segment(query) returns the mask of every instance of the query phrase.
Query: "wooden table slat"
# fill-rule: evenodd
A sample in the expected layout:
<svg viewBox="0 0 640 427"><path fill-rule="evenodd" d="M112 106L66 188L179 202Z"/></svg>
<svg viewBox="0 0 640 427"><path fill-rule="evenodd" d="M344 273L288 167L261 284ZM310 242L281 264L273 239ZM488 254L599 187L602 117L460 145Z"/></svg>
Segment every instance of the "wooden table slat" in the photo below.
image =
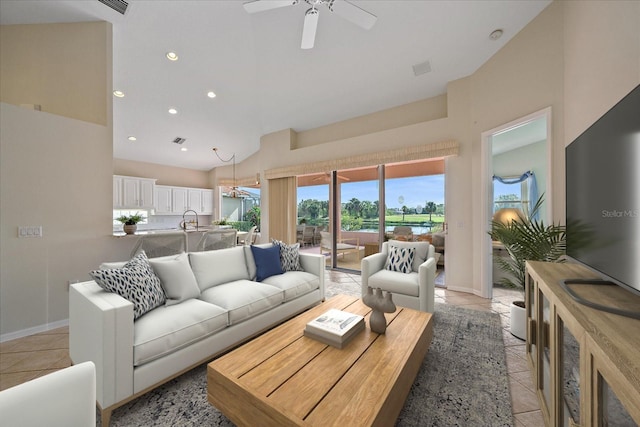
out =
<svg viewBox="0 0 640 427"><path fill-rule="evenodd" d="M306 323L332 307L368 316L370 310L358 298L338 296L292 319L209 364L208 369L208 400L239 426L254 425L258 418L261 426L352 426L393 425L425 356L433 334L432 314L402 308L386 316L389 326L385 335L374 334L368 327L357 335L342 349L334 348L302 335Z"/></svg>

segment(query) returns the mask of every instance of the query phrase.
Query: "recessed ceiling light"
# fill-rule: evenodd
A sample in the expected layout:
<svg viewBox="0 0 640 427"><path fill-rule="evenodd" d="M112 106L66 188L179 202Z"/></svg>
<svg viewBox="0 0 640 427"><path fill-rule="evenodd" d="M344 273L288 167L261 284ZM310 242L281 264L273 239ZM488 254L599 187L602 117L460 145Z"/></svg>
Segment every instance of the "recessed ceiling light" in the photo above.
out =
<svg viewBox="0 0 640 427"><path fill-rule="evenodd" d="M177 110L174 108L170 108L168 111L169 113L174 115L177 114Z"/></svg>
<svg viewBox="0 0 640 427"><path fill-rule="evenodd" d="M174 52L167 52L166 56L167 58L168 59L172 61L177 61L178 59L178 55Z"/></svg>
<svg viewBox="0 0 640 427"><path fill-rule="evenodd" d="M503 30L501 29L495 29L489 36L489 38L492 40L498 40L503 34Z"/></svg>
<svg viewBox="0 0 640 427"><path fill-rule="evenodd" d="M188 151L187 147L181 147L181 149L180 150L184 152Z"/></svg>
<svg viewBox="0 0 640 427"><path fill-rule="evenodd" d="M128 139L130 141L135 141L138 139L134 136L129 136Z"/></svg>
<svg viewBox="0 0 640 427"><path fill-rule="evenodd" d="M119 90L114 90L113 92L114 96L121 98L125 96L124 92L123 92Z"/></svg>
<svg viewBox="0 0 640 427"><path fill-rule="evenodd" d="M216 95L213 91L209 91L207 94L208 97L211 98L215 98L216 96Z"/></svg>

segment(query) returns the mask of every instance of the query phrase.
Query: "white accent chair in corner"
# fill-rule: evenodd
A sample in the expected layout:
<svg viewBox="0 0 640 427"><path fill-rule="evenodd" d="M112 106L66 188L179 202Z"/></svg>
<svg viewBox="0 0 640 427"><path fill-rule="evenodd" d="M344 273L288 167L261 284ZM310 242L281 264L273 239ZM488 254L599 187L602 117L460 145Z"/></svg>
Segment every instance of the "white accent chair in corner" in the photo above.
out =
<svg viewBox="0 0 640 427"><path fill-rule="evenodd" d="M434 256L435 250L434 246L427 242L408 242L391 240L383 243L381 252L363 258L361 262L362 296L366 295L368 286L381 289L392 293L394 303L399 306L405 307L425 312L434 312L435 304L435 284L436 262ZM415 248L412 272L404 273L385 269L390 245L404 248L406 247Z"/></svg>
<svg viewBox="0 0 640 427"><path fill-rule="evenodd" d="M96 427L96 379L95 366L93 362L85 362L52 373L13 387L0 392L0 423L5 426L38 427L42 426L67 427Z"/></svg>

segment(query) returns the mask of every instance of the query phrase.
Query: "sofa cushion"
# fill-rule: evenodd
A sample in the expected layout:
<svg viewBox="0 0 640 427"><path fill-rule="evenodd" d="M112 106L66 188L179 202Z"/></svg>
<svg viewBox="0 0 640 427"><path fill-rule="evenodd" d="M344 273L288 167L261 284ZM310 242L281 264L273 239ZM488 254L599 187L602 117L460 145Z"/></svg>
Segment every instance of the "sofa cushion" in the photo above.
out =
<svg viewBox="0 0 640 427"><path fill-rule="evenodd" d="M129 261L123 261L119 262L104 262L100 264L99 268L102 269L116 269L121 268ZM176 255L171 255L167 256L157 257L152 258L148 258L151 263L151 261L160 260L168 260L175 259Z"/></svg>
<svg viewBox="0 0 640 427"><path fill-rule="evenodd" d="M280 248L280 261L281 267L284 272L291 271L303 271L299 258L299 252L300 244L296 243L291 245L287 245L287 244L279 240L273 239L272 242Z"/></svg>
<svg viewBox="0 0 640 427"><path fill-rule="evenodd" d="M251 252L252 252L256 267L256 280L260 282L269 277L274 275L278 275L283 273L280 262L280 247L276 245L272 245L271 247L264 248L253 246L251 246Z"/></svg>
<svg viewBox="0 0 640 427"><path fill-rule="evenodd" d="M243 247L239 246L238 247L209 251L189 253L189 260L198 285L201 291L220 284L243 279L248 279L249 277L244 254Z"/></svg>
<svg viewBox="0 0 640 427"><path fill-rule="evenodd" d="M203 339L227 327L228 321L227 310L215 305L196 299L190 299L178 304L160 307L149 312L134 323L134 366L139 366Z"/></svg>
<svg viewBox="0 0 640 427"><path fill-rule="evenodd" d="M368 278L368 286L372 288L380 288L388 292L412 296L419 296L419 280L418 273L412 272L406 274L383 269L375 273Z"/></svg>
<svg viewBox="0 0 640 427"><path fill-rule="evenodd" d="M197 283L189 262L187 253L184 253L177 256L169 257L169 259L150 259L149 261L154 271L159 278L167 299L165 304L170 305L176 304L188 299L197 298L200 294L200 290Z"/></svg>
<svg viewBox="0 0 640 427"><path fill-rule="evenodd" d="M264 280L262 283L274 286L280 289L284 292L284 301L286 302L319 288L319 279L317 275L302 271L290 271L283 274L272 276Z"/></svg>
<svg viewBox="0 0 640 427"><path fill-rule="evenodd" d="M412 267L412 272L418 272L419 266L427 260L430 243L426 242L405 242L394 240L390 240L388 243L389 248L393 246L401 248L415 248L415 252Z"/></svg>
<svg viewBox="0 0 640 427"><path fill-rule="evenodd" d="M160 283L160 279L156 275L151 267L147 258L146 254L142 251L128 262L122 268L112 269L102 269L91 271L90 274L99 286L105 290L119 295L133 303L134 307L134 319L138 319L143 315L153 309L165 303L165 295Z"/></svg>
<svg viewBox="0 0 640 427"><path fill-rule="evenodd" d="M235 324L281 304L284 299L284 294L282 290L276 287L261 283L248 280L240 280L212 287L202 292L200 298L202 300L216 305L228 310L229 325Z"/></svg>
<svg viewBox="0 0 640 427"><path fill-rule="evenodd" d="M385 265L385 269L403 273L410 273L412 270L412 266L415 252L415 248L390 246L389 252L387 258Z"/></svg>

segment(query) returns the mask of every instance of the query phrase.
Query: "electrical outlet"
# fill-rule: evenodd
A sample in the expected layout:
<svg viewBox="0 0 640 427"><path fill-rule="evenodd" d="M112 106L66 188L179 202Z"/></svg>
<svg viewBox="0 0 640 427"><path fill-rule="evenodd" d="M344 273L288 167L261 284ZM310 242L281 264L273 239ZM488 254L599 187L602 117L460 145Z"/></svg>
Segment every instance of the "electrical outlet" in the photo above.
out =
<svg viewBox="0 0 640 427"><path fill-rule="evenodd" d="M21 238L41 238L42 236L42 226L18 226L18 237Z"/></svg>

